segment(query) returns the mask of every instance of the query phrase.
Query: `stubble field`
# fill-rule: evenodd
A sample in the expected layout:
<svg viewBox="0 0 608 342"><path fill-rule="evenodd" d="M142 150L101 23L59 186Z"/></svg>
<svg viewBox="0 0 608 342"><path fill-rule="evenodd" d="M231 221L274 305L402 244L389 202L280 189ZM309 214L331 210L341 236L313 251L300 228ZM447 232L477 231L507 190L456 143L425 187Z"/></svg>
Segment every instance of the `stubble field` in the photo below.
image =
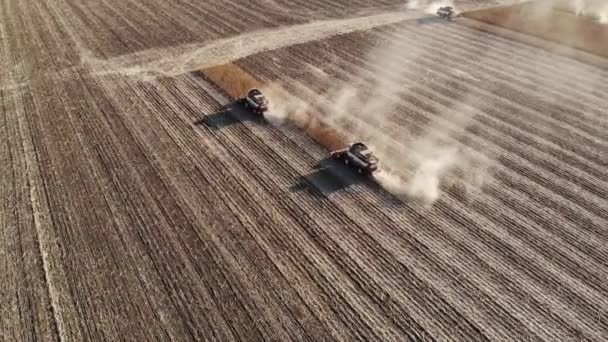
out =
<svg viewBox="0 0 608 342"><path fill-rule="evenodd" d="M4 340L250 340L605 341L608 337L608 96L608 60L463 17L447 24L416 10L406 10L401 1L177 1L101 0L0 1L0 333ZM225 108L233 102L229 89L210 81L205 69L230 62L271 90L277 87L292 95L275 100L278 117L301 111L288 101L302 101L340 135L369 139L398 180L368 181L327 160L328 149L297 126L256 119L241 110ZM484 164L453 162L454 170L439 175L438 194L431 205L422 205L405 194L429 147L432 152L454 151ZM484 184L450 181L478 172ZM383 105L358 106L362 99L381 99Z"/></svg>

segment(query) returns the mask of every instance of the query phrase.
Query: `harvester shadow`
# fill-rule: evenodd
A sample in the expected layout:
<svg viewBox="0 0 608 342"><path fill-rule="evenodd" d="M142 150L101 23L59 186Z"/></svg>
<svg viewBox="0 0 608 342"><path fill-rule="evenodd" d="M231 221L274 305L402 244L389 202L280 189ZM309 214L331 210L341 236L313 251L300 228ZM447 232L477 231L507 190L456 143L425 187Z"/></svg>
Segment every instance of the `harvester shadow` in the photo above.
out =
<svg viewBox="0 0 608 342"><path fill-rule="evenodd" d="M419 25L444 25L449 24L452 22L450 21L439 17L433 16L429 16L431 17L427 17L416 19L416 23Z"/></svg>
<svg viewBox="0 0 608 342"><path fill-rule="evenodd" d="M220 129L232 125L249 121L259 124L266 125L267 123L262 116L258 116L250 112L242 105L236 102L221 107L219 111L209 114L205 114L204 117L198 120L193 124L198 125L205 125L213 129Z"/></svg>
<svg viewBox="0 0 608 342"><path fill-rule="evenodd" d="M300 176L297 183L290 187L290 191L295 192L299 192L303 191L313 195L320 195L325 196L347 188L353 185L366 182L365 177L358 175L342 164L328 157L318 162L310 173Z"/></svg>

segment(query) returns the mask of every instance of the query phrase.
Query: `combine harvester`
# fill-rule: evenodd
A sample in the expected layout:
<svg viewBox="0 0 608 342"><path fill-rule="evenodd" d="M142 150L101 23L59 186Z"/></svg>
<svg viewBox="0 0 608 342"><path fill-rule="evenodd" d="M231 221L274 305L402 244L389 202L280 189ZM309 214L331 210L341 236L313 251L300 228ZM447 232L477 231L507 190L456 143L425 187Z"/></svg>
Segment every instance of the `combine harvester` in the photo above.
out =
<svg viewBox="0 0 608 342"><path fill-rule="evenodd" d="M269 102L266 97L262 94L260 90L253 88L248 91L245 97L238 99L237 102L243 104L245 108L258 115L263 115L267 111L269 106Z"/></svg>
<svg viewBox="0 0 608 342"><path fill-rule="evenodd" d="M452 20L454 17L455 13L453 7L449 6L443 6L445 7L440 7L437 11L437 15L442 18L449 20Z"/></svg>
<svg viewBox="0 0 608 342"><path fill-rule="evenodd" d="M345 148L331 152L331 157L336 160L341 160L346 165L356 169L359 174L369 176L378 171L378 158L376 158L366 145L360 142L356 142L350 144Z"/></svg>

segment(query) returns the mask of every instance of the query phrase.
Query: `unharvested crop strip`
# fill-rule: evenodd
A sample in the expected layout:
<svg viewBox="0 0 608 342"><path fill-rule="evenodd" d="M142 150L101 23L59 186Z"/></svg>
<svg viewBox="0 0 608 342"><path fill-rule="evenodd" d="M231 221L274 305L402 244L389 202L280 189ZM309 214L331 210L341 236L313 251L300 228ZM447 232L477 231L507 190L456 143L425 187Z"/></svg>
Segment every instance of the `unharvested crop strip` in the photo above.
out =
<svg viewBox="0 0 608 342"><path fill-rule="evenodd" d="M430 99L437 99L437 96L431 96ZM555 193L559 193L561 192L557 192Z"/></svg>
<svg viewBox="0 0 608 342"><path fill-rule="evenodd" d="M577 241L577 243L580 238L580 235L579 238L574 240L568 239L568 241L576 241ZM599 260L603 260L603 257L599 258L601 259L596 259ZM399 128L395 126L396 130L397 129ZM397 132L397 130L394 131ZM573 221L576 222L578 221ZM579 220L578 222L580 222Z"/></svg>
<svg viewBox="0 0 608 342"><path fill-rule="evenodd" d="M509 61L513 60L523 62L521 66L526 70L531 71L533 76L540 69L545 71L541 72L550 79L555 79L570 84L585 88L589 91L594 91L592 87L586 87L589 77L595 77L606 73L605 70L575 61L556 52L549 52L529 44L499 35L477 30L468 26L463 24L442 26L440 32L445 35L440 36L444 40L449 37L448 41L459 45L466 49L473 47L487 48L492 56L496 56L498 60ZM407 24L396 26L402 29L411 25ZM546 78L538 78L539 81L546 83ZM422 28L418 30L430 31L430 28ZM509 58L503 52L508 51Z"/></svg>

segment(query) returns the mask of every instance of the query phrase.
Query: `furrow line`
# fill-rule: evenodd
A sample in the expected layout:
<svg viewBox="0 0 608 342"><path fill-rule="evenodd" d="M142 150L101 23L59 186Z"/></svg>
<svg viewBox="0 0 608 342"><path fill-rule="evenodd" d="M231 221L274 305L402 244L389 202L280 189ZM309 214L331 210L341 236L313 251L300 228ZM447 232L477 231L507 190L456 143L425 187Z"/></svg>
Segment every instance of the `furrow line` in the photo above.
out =
<svg viewBox="0 0 608 342"><path fill-rule="evenodd" d="M426 37L431 41L438 39L433 35L427 35L416 30L416 38L402 35L391 35L393 41L399 38L399 43L404 39L409 39L408 47L416 46L424 49L425 58L421 59L422 65L428 65L428 69L444 76L447 71L439 73L436 69L437 65L454 69L460 69L471 73L480 80L494 86L490 88L484 89L471 82L467 82L473 89L479 89L483 99L491 99L497 102L518 107L524 111L530 112L548 125L560 125L566 123L576 130L578 135L585 137L585 133L596 140L598 135L602 137L602 132L584 121L575 119L586 114L578 109L583 105L579 102L577 108L563 106L563 100L558 106L527 93L523 92L510 85L517 84L527 89L533 90L537 85L532 83L524 84L517 78L511 77L518 72L512 69L510 73L501 70L507 65L494 63L490 58L485 59L483 64L470 64L469 61L477 59L479 54L462 49L462 53L449 52L444 49L429 45L420 46L420 36ZM542 113L547 107L551 108L549 117ZM450 76L449 79L461 81L454 76ZM536 102L522 101L528 98L532 99ZM484 67L490 64L494 67ZM607 139L602 139L603 144ZM558 116L557 112L563 114ZM508 97L504 98L506 93Z"/></svg>
<svg viewBox="0 0 608 342"><path fill-rule="evenodd" d="M477 72L486 68L478 63L463 69L476 75L479 79L495 85L496 87L485 88L470 82L465 85L469 87L469 96L475 93L481 99L486 102L491 99L494 105L500 104L503 108L513 108L531 115L538 119L535 123L548 125L550 130L560 129L567 136L579 137L594 145L601 146L606 144L605 139L598 140L598 135L602 137L601 131L597 131L592 127L584 124L568 123L573 129L565 130L562 126L565 120L574 117L570 114L556 118L543 114L544 108L532 102L516 101L517 98L529 96L514 88L507 85L504 80L511 80L511 83L518 82L507 74L496 69L488 69L483 73ZM410 51L412 46L418 47L424 51L424 58L417 58L417 67L425 66L428 72L451 83L450 86L464 87L463 81L457 77L436 70L438 66L460 69L467 64L467 59L461 55L448 52L444 49L436 48L428 45L420 45L419 35L417 39L411 38L408 45L409 49L405 54L419 57ZM494 74L502 74L502 78L495 77ZM407 63L413 62L402 58ZM400 41L405 37L399 36ZM541 101L537 97L534 101ZM584 112L579 114L584 116ZM556 114L551 112L552 116Z"/></svg>
<svg viewBox="0 0 608 342"><path fill-rule="evenodd" d="M584 82L588 81L589 77L584 76L600 76L600 78L608 76L608 70L604 67L591 63L583 62L575 58L569 57L563 54L545 49L525 40L528 39L535 40L544 43L548 42L541 39L523 34L508 35L497 33L499 31L515 33L512 31L494 26L492 32L478 27L471 27L471 22L480 23L468 19L464 19L459 26L463 26L463 29L474 32L478 32L480 36L486 37L490 40L499 43L509 50L520 59L527 60L537 63L539 67L545 68L562 73L566 72L571 79L577 79ZM602 94L596 90L604 89L599 83L600 89L587 89L597 94ZM446 27L446 31L451 31L452 27ZM525 39L517 39L517 36L521 37L525 37ZM602 59L598 55L597 59ZM481 23L485 26L489 25Z"/></svg>
<svg viewBox="0 0 608 342"><path fill-rule="evenodd" d="M589 83L589 81L597 78L598 74L587 74L581 78L582 69L578 68L576 73L567 73L569 65L560 64L555 66L555 61L544 60L539 61L537 56L531 52L532 46L516 48L512 45L490 39L481 31L471 31L465 26L458 25L456 26L444 26L441 31L442 35L437 35L438 40L446 43L451 42L450 46L458 45L464 51L471 50L471 47L475 47L477 51L485 50L487 57L513 67L525 78L534 83L540 82L545 87L558 91L564 88L555 87L555 83L568 87L569 92L565 94L560 91L560 95L572 99L577 98L570 96L570 90L580 96L592 98L596 105L604 101L594 87L597 82ZM595 115L600 113L599 108L595 108ZM520 52L524 53L531 51L527 55L522 57ZM433 31L428 33L436 37ZM425 32L429 29L420 28ZM580 89L585 91L577 91Z"/></svg>
<svg viewBox="0 0 608 342"><path fill-rule="evenodd" d="M386 131L396 137L400 131L400 127L395 125L391 124L384 129L390 131ZM589 237L585 242L591 246L597 246L598 241L596 237ZM581 229L576 225L569 228L573 234L577 234ZM476 144L478 145L473 146L475 151L483 151L484 145ZM454 141L458 144L464 144L466 143L470 145L472 143L462 140L460 138ZM521 183L521 181L517 181L518 177L517 175L514 175L509 178L516 180L514 181ZM581 238L574 240L570 240L566 234L566 241L574 241L578 242ZM411 143L414 142L408 137L404 138ZM600 231L595 230L601 235L603 230L599 227ZM321 87L318 94L322 94L322 89L326 88ZM589 250L585 245L582 250ZM375 120L366 118L366 121L373 121ZM582 221L572 220L576 223L580 223ZM534 183L525 186L530 186L534 187ZM602 256L599 260L605 260ZM363 124L365 121L363 121L359 124ZM398 139L404 139L402 136ZM555 213L559 215L559 211ZM468 149L472 147L467 146ZM402 143L401 141L396 144ZM509 191L508 187L506 190Z"/></svg>
<svg viewBox="0 0 608 342"><path fill-rule="evenodd" d="M261 337L260 332L254 325L251 311L245 306L248 299L243 297L241 291L230 286L226 289L223 284L231 284L232 275L226 273L220 265L222 260L217 257L222 254L216 250L215 244L205 243L206 240L200 240L200 237L195 237L206 247L193 249L186 243L192 240L181 240L185 247L184 250L199 250L204 254L196 259L211 261L213 264L201 269L201 265L192 259L192 264L196 269L196 273L202 277L206 274L211 274L213 283L209 282L211 294L215 299L215 304L218 308L222 308L224 320L234 323L231 327L238 329L238 336L247 336L253 334ZM183 203L176 202L163 210L170 214L170 222L183 217L188 217L187 222L200 222L193 213L183 212ZM140 101L142 94L136 94L131 85L126 84L108 94L108 98L123 98L128 95L136 95L131 98L136 98L135 105ZM155 141L159 138L151 138L150 133L155 135L154 130L142 131L139 124L133 126L128 119L125 123L131 127L127 128L139 137L141 133L148 141ZM190 225L185 227L173 221L170 226L180 229L175 236L189 236L198 230ZM150 189L150 193L164 194L159 199L167 198L172 193L168 187L164 189ZM153 177L162 177L170 184L171 180L164 175L165 171L155 171ZM160 157L154 155L155 152L143 150L147 158L151 158L155 160ZM150 107L143 101L139 105L150 110L157 111L154 107ZM129 105L126 112L135 113L141 113ZM122 79L117 78L112 80L115 86L121 85ZM170 204L165 200L158 203L163 208ZM146 182L145 184L155 185L155 182ZM188 310L188 305L184 305L184 310ZM180 193L175 188L173 193ZM129 102L120 101L124 105ZM150 164L153 165L158 164L158 161ZM164 248L159 246L160 250ZM178 198L176 200L182 201Z"/></svg>
<svg viewBox="0 0 608 342"><path fill-rule="evenodd" d="M269 232L265 230L250 233L253 237L271 239L275 243L281 245L289 244L287 251L293 253L292 260L298 260L294 264L300 272L308 273L307 279L312 276L313 283L317 285L322 292L321 297L332 306L325 307L327 304L310 297L302 295L303 299L312 301L319 305L323 305L324 309L319 310L315 305L309 304L310 309L316 309L319 318L330 314L339 321L353 313L352 307L345 312L339 309L343 304L335 301L342 296L331 288L339 283L343 285L344 281L338 282L337 278L331 283L326 276L320 274L318 269L307 265L312 264L306 255L317 249L305 240L299 241L298 233L300 229L293 227L298 227L293 220L292 216L280 213L271 206L258 206L250 209L254 212L268 213L274 220L280 218L278 229L276 225L268 226ZM244 220L248 220L245 210L255 203L267 203L268 199L259 197L261 196L252 185L256 183L239 163L231 162L231 168L235 169L234 176L242 179L229 181L230 184L240 184L246 188L248 198L239 203L234 205L234 211L242 215ZM328 320L327 324L333 324L332 332L343 337L347 332L342 325L336 326L332 320ZM319 264L320 269L326 268L333 263L321 254L316 253L317 258L325 259L324 264ZM225 148L214 144L210 148L214 150L221 150L220 154L229 154ZM215 193L222 195L227 202L234 201L234 196L227 197L224 192L219 190ZM204 136L206 141L210 144L218 138ZM293 269L289 267L281 269L283 272L293 274ZM289 230L294 234L286 236L283 227ZM309 283L305 281L294 287L298 288ZM284 211L290 212L291 208L282 205ZM300 265L302 256L307 261ZM199 135L205 133L201 129L197 131ZM277 260L284 260L284 256L280 255ZM267 252L271 252L274 248L268 248ZM275 236L283 236L283 238L275 238ZM222 168L229 169L226 165ZM195 108L201 108L194 104ZM298 241L297 245L292 241ZM342 311L340 314L335 311ZM357 327L352 330L357 331ZM255 228L252 224L250 227ZM353 338L352 334L349 339Z"/></svg>
<svg viewBox="0 0 608 342"><path fill-rule="evenodd" d="M249 288L246 292L253 293L257 293L261 300L257 302L258 310L268 311L267 317L269 318L269 324L276 328L269 330L275 330L276 338L286 339L286 336L281 336L285 331L289 331L296 336L303 333L303 329L301 329L297 320L293 318L288 309L286 310L288 314L284 316L271 314L270 308L265 308L270 305L276 305L277 309L283 306L281 302L271 303L276 300L276 296L272 296L268 293L261 293L259 289L255 288ZM156 108L165 108L169 110L176 110L179 108L171 108L166 97L159 95L151 85L142 84L140 96L151 99L154 98L157 104ZM238 269L238 273L243 275L246 278L240 280L247 284L252 284L252 278L254 273L249 274L243 269L243 263L234 263L233 267ZM219 241L215 243L221 248L225 248ZM273 292L272 286L267 286L269 292ZM184 199L184 204L186 206L188 201ZM240 253L232 253L238 256ZM256 298L250 298L255 302ZM283 329L278 329L281 325ZM213 234L210 238L214 239ZM264 280L257 280L263 282ZM276 318L278 320L273 322ZM280 310L275 310L279 312Z"/></svg>
<svg viewBox="0 0 608 342"><path fill-rule="evenodd" d="M568 92L564 93L564 82L560 82L560 87L554 87L555 82L544 81L549 78L542 74L533 79L532 75L539 73L538 69L531 69L519 64L514 64L513 58L499 58L491 52L492 42L476 50L454 43L454 39L449 40L445 37L434 32L416 30L416 36L407 35L409 39L419 41L420 36L428 37L431 43L425 46L440 54L444 49L436 48L437 42L441 42L458 52L456 58L444 57L453 64L452 70L460 70L459 66L465 66L477 78L497 85L497 88L502 87L524 99L531 99L543 106L532 107L541 111L546 111L559 118L559 121L564 121L577 128L586 131L597 129L597 125L607 126L603 109L606 101L602 99L594 103L595 109L590 106L588 100L583 100L588 92L578 92L581 83L567 87ZM403 38L405 32L394 33L384 31L391 41ZM529 105L529 101L520 101L521 105ZM499 51L501 55L509 55L506 51ZM559 106L549 100L558 100ZM530 91L526 92L520 91L522 87ZM494 74L499 74L503 77L493 77ZM589 121L593 121L596 125L589 125ZM510 86L519 84L519 88ZM522 79L528 79L527 83L522 81ZM589 112L594 113L590 117ZM563 113L559 117L557 113ZM574 92L576 96L571 96Z"/></svg>

